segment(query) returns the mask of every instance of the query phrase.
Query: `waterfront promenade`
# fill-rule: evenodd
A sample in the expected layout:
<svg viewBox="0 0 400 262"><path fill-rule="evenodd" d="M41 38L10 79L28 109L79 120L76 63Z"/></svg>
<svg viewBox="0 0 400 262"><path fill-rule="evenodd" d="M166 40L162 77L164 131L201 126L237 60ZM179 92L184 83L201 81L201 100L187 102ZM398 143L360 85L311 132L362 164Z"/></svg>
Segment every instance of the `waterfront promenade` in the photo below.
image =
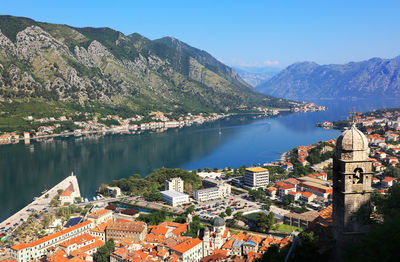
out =
<svg viewBox="0 0 400 262"><path fill-rule="evenodd" d="M38 197L32 202L13 215L6 219L0 223L0 228L5 226L5 229L12 227L16 223L20 223L22 218L25 221L32 212L26 210L34 210L38 212L44 212L49 206L52 199L58 194L57 190L64 190L72 183L75 189L80 195L79 191L79 187L77 179L72 173L71 175L67 177L59 183L49 190Z"/></svg>

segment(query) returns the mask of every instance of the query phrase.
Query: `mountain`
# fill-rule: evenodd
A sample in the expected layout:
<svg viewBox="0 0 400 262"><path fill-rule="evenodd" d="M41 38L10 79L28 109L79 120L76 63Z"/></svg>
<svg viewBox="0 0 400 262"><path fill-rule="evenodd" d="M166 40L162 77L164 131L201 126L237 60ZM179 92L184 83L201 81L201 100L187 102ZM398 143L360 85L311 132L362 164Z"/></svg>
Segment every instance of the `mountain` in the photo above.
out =
<svg viewBox="0 0 400 262"><path fill-rule="evenodd" d="M273 67L243 67L235 66L233 68L245 82L249 84L254 87L255 87L268 80L275 75L281 71L281 69Z"/></svg>
<svg viewBox="0 0 400 262"><path fill-rule="evenodd" d="M148 112L154 110L184 112L211 112L232 111L239 107L270 106L289 107L287 101L258 93L241 79L234 70L218 61L205 51L199 50L171 37L164 38L153 41L136 33L127 35L109 28L78 28L65 25L38 22L28 18L8 16L0 16L0 101L56 101L60 104L77 103L86 110L88 107L101 108L117 108L125 112Z"/></svg>
<svg viewBox="0 0 400 262"><path fill-rule="evenodd" d="M392 59L373 58L367 61L357 62L352 62L341 65L319 65L313 62L302 62L291 65L264 83L256 87L257 90L265 94L298 100L347 98L356 97L368 98L373 97L391 97L400 96L400 56Z"/></svg>

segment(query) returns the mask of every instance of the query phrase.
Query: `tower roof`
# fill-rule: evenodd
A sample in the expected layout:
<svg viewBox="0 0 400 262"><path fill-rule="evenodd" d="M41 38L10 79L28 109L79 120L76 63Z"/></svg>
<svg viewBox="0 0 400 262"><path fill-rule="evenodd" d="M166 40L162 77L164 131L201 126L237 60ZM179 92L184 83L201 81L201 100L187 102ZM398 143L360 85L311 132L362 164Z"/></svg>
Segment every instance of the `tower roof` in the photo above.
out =
<svg viewBox="0 0 400 262"><path fill-rule="evenodd" d="M368 141L366 137L361 131L357 129L355 125L353 124L350 129L349 129L345 131L337 138L336 145L337 148L342 150L349 151L361 151L368 150Z"/></svg>
<svg viewBox="0 0 400 262"><path fill-rule="evenodd" d="M213 226L216 227L225 226L225 221L224 219L220 217L216 217L213 222Z"/></svg>

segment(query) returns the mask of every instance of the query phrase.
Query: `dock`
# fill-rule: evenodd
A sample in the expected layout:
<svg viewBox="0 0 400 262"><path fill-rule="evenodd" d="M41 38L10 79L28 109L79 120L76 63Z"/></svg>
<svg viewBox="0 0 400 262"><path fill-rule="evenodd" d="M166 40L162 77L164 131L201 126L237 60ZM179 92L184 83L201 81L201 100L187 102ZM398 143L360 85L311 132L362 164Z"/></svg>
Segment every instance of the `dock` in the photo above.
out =
<svg viewBox="0 0 400 262"><path fill-rule="evenodd" d="M13 215L8 218L0 223L0 228L3 227L7 228L12 227L16 223L20 224L22 218L25 222L31 213L31 212L26 210L34 210L38 212L45 211L45 208L48 208L51 200L58 194L57 191L61 189L61 190L65 190L72 182L74 188L80 196L79 186L77 178L72 174L67 177L59 183L49 190L44 192L32 202ZM48 196L46 199L46 194Z"/></svg>

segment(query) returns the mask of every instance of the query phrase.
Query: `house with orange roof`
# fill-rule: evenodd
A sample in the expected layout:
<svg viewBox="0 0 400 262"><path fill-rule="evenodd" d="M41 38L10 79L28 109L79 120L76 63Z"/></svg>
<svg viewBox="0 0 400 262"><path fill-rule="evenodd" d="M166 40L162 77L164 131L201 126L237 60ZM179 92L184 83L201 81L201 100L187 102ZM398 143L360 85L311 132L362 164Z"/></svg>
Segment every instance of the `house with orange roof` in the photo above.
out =
<svg viewBox="0 0 400 262"><path fill-rule="evenodd" d="M110 210L105 209L101 209L87 215L87 219L93 222L95 226L106 222L113 219L112 218L113 212Z"/></svg>
<svg viewBox="0 0 400 262"><path fill-rule="evenodd" d="M105 233L106 241L110 240L111 238L116 241L120 241L126 238L132 239L133 241L138 242L143 241L147 234L147 224L141 221L120 220L118 221L114 221L109 223L105 229Z"/></svg>
<svg viewBox="0 0 400 262"><path fill-rule="evenodd" d="M99 224L91 229L89 232L91 235L97 238L98 238L104 242L106 241L105 230L108 225L113 221L111 220L109 220L103 223Z"/></svg>
<svg viewBox="0 0 400 262"><path fill-rule="evenodd" d="M95 238L88 233L87 233L80 235L65 241L59 244L59 247L63 249L68 256L71 252L72 251L80 248L95 242Z"/></svg>
<svg viewBox="0 0 400 262"><path fill-rule="evenodd" d="M386 188L388 188L394 185L392 184L398 181L397 180L397 179L392 177L388 177L388 176L384 178L381 182L382 186Z"/></svg>
<svg viewBox="0 0 400 262"><path fill-rule="evenodd" d="M229 261L227 255L226 255L219 253L214 253L210 255L205 257L200 260L202 262L218 262Z"/></svg>
<svg viewBox="0 0 400 262"><path fill-rule="evenodd" d="M88 256L93 256L93 254L97 252L97 249L103 245L104 245L105 242L101 241L102 240L95 239L95 241L89 244L79 248L71 252L70 255L74 257L79 257L83 259L88 260Z"/></svg>
<svg viewBox="0 0 400 262"><path fill-rule="evenodd" d="M294 185L283 182L280 182L276 183L275 187L278 188L278 195L282 197L286 195L291 191L296 191L296 186Z"/></svg>
<svg viewBox="0 0 400 262"><path fill-rule="evenodd" d="M263 254L261 253L254 252L250 252L247 254L247 258L246 262L252 262L257 260L261 258Z"/></svg>
<svg viewBox="0 0 400 262"><path fill-rule="evenodd" d="M71 181L69 185L60 195L59 200L61 201L61 205L64 205L68 203L74 203L74 199L81 196L79 190L75 190L74 186Z"/></svg>
<svg viewBox="0 0 400 262"><path fill-rule="evenodd" d="M332 215L333 213L333 206L332 204L330 205L324 209L318 212L319 216L316 221L316 222L325 227L331 226L333 221Z"/></svg>
<svg viewBox="0 0 400 262"><path fill-rule="evenodd" d="M202 242L203 241L198 238L194 238L196 239L189 239L177 245L171 249L171 253L176 255L184 262L191 262L200 261L201 258L203 258L203 247Z"/></svg>
<svg viewBox="0 0 400 262"><path fill-rule="evenodd" d="M271 197L271 198L275 198L276 196L277 190L279 190L275 187L271 186L272 187L267 187L266 190L267 195Z"/></svg>
<svg viewBox="0 0 400 262"><path fill-rule="evenodd" d="M302 194L302 192L298 191L297 192L293 191L289 191L287 195L292 198L293 198L293 201L297 201L300 197Z"/></svg>
<svg viewBox="0 0 400 262"><path fill-rule="evenodd" d="M384 159L386 163L390 165L395 166L399 163L399 159L397 157L389 156Z"/></svg>
<svg viewBox="0 0 400 262"><path fill-rule="evenodd" d="M11 254L12 258L17 260L21 262L25 262L40 258L47 255L48 253L47 249L58 245L63 242L78 236L88 233L92 226L92 221L86 221L81 223L60 231L51 235L46 236L35 241L28 243L22 243L11 247Z"/></svg>
<svg viewBox="0 0 400 262"><path fill-rule="evenodd" d="M144 242L152 245L156 246L165 241L166 239L165 235L159 234L158 234L151 233L147 234L144 240Z"/></svg>
<svg viewBox="0 0 400 262"><path fill-rule="evenodd" d="M317 196L314 194L310 192L301 192L300 199L301 200L307 203L311 203Z"/></svg>
<svg viewBox="0 0 400 262"><path fill-rule="evenodd" d="M374 177L372 177L371 180L372 183L375 184L379 183L380 181L378 178Z"/></svg>

